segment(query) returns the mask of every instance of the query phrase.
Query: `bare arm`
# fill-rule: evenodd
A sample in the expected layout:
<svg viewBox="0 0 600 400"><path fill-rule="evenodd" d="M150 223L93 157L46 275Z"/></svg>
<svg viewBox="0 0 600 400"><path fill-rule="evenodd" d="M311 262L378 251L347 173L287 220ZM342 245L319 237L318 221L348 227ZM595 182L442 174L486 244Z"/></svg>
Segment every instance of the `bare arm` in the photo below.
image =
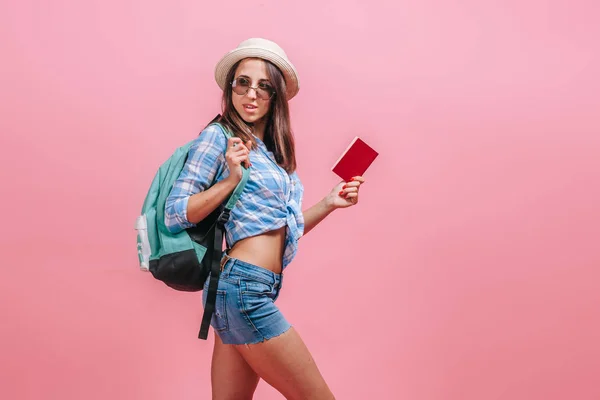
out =
<svg viewBox="0 0 600 400"><path fill-rule="evenodd" d="M332 212L335 210L331 201L328 200L329 195L308 209L303 211L304 221L304 236L323 220Z"/></svg>
<svg viewBox="0 0 600 400"><path fill-rule="evenodd" d="M346 208L351 206L357 204L358 200L359 190L360 185L365 182L364 178L359 176L354 178L349 182L341 182L325 197L320 201L308 209L303 211L304 221L304 236L309 232L335 210L341 208Z"/></svg>
<svg viewBox="0 0 600 400"><path fill-rule="evenodd" d="M202 132L196 142L190 149L186 162L182 171L173 186L165 204L165 226L171 232L175 233L195 225L212 213L230 195L242 178L242 163L249 167L249 150L238 137L226 139L217 128L209 128ZM224 173L224 179L213 185L212 183L220 168L228 168Z"/></svg>
<svg viewBox="0 0 600 400"><path fill-rule="evenodd" d="M240 180L236 181L234 177L229 176L206 190L195 194L190 197L187 204L187 218L190 223L197 224L205 218L227 199L236 187Z"/></svg>
<svg viewBox="0 0 600 400"><path fill-rule="evenodd" d="M226 178L207 189L203 191L190 196L187 206L187 218L190 223L196 224L204 219L218 207L234 190L242 178L242 169L241 164L244 163L248 166L250 165L248 157L249 153L250 141L244 145L240 138L230 138L228 141L228 146L225 158L230 170L230 174Z"/></svg>

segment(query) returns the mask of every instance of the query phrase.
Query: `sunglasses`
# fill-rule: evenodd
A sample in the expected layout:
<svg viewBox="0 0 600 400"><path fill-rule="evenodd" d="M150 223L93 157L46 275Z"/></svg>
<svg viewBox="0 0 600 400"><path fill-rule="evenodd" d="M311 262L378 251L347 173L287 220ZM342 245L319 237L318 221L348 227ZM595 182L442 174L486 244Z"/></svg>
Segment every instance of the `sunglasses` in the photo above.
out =
<svg viewBox="0 0 600 400"><path fill-rule="evenodd" d="M245 95L251 88L255 90L257 97L264 100L267 100L273 97L275 93L275 91L272 86L265 82L260 82L258 86L254 87L250 86L250 80L245 77L239 77L231 82L232 89L236 94L241 95Z"/></svg>

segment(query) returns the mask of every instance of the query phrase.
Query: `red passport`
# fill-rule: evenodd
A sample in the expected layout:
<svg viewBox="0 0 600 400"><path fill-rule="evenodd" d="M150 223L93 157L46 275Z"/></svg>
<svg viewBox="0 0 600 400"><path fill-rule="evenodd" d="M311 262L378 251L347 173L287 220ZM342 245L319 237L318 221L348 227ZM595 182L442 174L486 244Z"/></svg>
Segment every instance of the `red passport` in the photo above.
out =
<svg viewBox="0 0 600 400"><path fill-rule="evenodd" d="M347 182L354 176L363 176L366 171L379 154L371 147L358 137L355 137L348 147L336 162L332 168L332 171L342 178L343 180Z"/></svg>

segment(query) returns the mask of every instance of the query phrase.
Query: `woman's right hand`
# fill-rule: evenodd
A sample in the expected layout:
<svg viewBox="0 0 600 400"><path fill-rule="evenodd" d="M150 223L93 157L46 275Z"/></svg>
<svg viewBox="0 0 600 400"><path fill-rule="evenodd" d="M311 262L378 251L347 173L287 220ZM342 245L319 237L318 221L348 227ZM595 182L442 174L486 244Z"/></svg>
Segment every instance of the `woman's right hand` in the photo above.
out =
<svg viewBox="0 0 600 400"><path fill-rule="evenodd" d="M253 143L249 141L244 144L240 138L233 137L228 139L227 150L225 156L230 172L230 178L235 179L238 183L242 178L242 162L248 169L251 165L249 158L249 150Z"/></svg>

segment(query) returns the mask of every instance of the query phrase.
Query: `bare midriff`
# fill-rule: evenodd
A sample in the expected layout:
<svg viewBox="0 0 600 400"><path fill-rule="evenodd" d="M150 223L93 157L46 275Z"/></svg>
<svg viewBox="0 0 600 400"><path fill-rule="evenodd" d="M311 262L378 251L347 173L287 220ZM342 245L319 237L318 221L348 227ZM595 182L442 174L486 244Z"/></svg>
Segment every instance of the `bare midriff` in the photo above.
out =
<svg viewBox="0 0 600 400"><path fill-rule="evenodd" d="M286 233L286 227L284 227L255 236L243 239L235 243L233 247L228 253L229 256L251 264L265 268L279 275L282 270L282 261L285 243Z"/></svg>

